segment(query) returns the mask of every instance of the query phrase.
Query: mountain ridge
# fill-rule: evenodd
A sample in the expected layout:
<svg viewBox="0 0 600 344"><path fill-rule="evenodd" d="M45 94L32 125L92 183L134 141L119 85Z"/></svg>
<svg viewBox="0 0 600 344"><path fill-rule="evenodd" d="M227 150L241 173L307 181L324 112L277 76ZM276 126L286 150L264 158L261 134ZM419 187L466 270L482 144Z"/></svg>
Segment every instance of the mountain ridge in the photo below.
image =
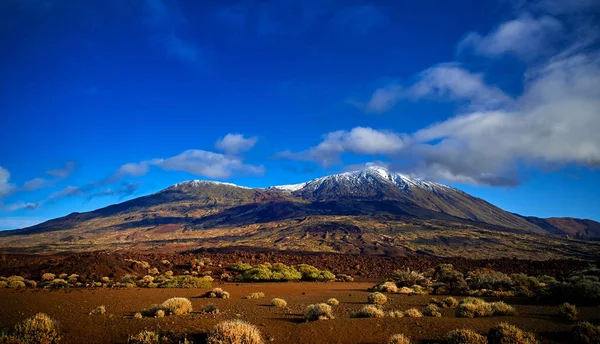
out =
<svg viewBox="0 0 600 344"><path fill-rule="evenodd" d="M391 172L383 168L371 166L363 170L320 177L304 183L262 188L251 188L223 182L195 180L181 182L152 194L84 213L75 213L34 226L0 233L0 248L32 251L112 249L124 247L173 247L176 251L194 247L215 247L238 246L271 247L282 250L300 250L348 253L381 254L413 254L428 249L442 255L457 254L471 246L480 246L493 241L493 246L527 256L532 254L524 248L510 248L510 242L520 236L527 237L528 245L540 246L539 235L563 242L567 236L583 239L600 237L600 223L589 220L527 217L507 212L485 201L452 187ZM577 248L552 248L568 255L580 255L593 247L581 247L581 243L572 241Z"/></svg>

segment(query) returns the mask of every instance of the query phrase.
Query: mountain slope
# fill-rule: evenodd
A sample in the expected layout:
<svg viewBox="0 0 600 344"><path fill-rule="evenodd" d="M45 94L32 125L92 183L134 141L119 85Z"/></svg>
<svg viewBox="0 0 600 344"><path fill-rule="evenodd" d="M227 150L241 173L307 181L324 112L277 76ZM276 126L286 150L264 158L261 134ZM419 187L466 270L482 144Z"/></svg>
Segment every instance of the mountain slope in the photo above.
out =
<svg viewBox="0 0 600 344"><path fill-rule="evenodd" d="M507 212L485 201L448 186L415 179L377 167L371 167L362 171L350 172L319 178L301 184L253 189L226 183L199 181L183 182L156 193L86 213L76 213L31 227L12 231L0 232L0 246L7 250L42 252L70 250L121 249L166 249L180 251L201 248L249 247L270 249L394 255L419 254L477 256L561 257L566 256L590 258L600 250L599 244L566 239L563 234L583 233L578 238L595 237L598 223L587 220L566 220L529 218ZM560 234L564 236L549 236L544 240L539 240L539 235Z"/></svg>

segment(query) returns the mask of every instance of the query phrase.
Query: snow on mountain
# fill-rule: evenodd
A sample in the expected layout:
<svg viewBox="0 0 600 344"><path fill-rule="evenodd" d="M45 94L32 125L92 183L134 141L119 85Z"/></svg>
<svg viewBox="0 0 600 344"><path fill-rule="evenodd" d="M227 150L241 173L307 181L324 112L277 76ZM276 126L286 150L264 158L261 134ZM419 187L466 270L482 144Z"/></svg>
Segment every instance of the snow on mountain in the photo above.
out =
<svg viewBox="0 0 600 344"><path fill-rule="evenodd" d="M250 188L243 186L238 185L231 183L217 181L199 180L189 180L191 181L186 181L175 184L170 188L192 187L197 187L209 185L223 185L230 186L247 189L251 189Z"/></svg>

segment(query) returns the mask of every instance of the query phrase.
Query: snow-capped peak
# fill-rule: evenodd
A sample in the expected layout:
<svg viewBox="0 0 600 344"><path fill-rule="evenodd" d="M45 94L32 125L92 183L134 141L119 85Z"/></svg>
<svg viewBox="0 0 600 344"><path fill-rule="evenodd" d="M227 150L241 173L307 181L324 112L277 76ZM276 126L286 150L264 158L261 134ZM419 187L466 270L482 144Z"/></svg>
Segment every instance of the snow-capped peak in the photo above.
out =
<svg viewBox="0 0 600 344"><path fill-rule="evenodd" d="M249 189L248 187L238 185L231 183L217 181L199 180L188 180L190 181L186 181L175 184L172 186L173 188L182 187L196 187L210 185L224 185L242 188Z"/></svg>

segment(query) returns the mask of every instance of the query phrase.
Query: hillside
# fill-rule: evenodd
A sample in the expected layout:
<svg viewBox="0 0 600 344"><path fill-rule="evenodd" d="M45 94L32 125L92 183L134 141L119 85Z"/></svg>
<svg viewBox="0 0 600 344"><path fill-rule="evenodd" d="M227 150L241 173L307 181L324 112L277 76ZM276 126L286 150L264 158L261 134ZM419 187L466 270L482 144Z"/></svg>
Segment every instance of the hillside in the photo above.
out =
<svg viewBox="0 0 600 344"><path fill-rule="evenodd" d="M451 187L390 172L380 167L370 167L365 170L322 177L300 184L253 189L226 183L203 181L183 182L156 193L86 213L76 213L31 227L0 233L0 245L4 251L42 252L128 249L182 251L195 249L244 247L254 249L349 253L377 255L406 255L423 254L439 256L459 256L479 258L512 256L537 259L569 257L594 258L600 250L600 243L583 240L600 237L600 223L588 220L525 217L507 212L487 202Z"/></svg>

